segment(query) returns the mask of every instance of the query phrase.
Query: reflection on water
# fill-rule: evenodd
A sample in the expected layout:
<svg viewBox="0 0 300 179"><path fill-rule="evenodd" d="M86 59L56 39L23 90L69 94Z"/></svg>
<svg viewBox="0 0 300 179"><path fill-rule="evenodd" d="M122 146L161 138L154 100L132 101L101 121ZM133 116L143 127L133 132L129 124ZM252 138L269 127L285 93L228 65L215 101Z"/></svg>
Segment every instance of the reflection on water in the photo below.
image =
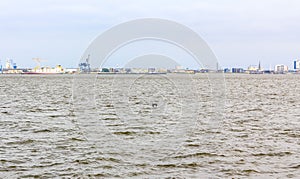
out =
<svg viewBox="0 0 300 179"><path fill-rule="evenodd" d="M190 178L216 178L269 177L296 178L300 176L300 102L299 85L300 75L226 75L226 103L224 119L214 128L210 122L213 112L211 108L211 99L208 81L205 74L197 74L191 76L193 80L187 75L150 75L146 76L128 75L99 75L96 80L87 76L81 78L86 81L86 85L92 84L92 88L74 97L74 105L70 104L72 93L72 76L65 75L51 76L0 76L0 178L26 178L39 177L43 178L64 177L77 177L81 176L95 178L108 177L165 178L169 177Z"/></svg>

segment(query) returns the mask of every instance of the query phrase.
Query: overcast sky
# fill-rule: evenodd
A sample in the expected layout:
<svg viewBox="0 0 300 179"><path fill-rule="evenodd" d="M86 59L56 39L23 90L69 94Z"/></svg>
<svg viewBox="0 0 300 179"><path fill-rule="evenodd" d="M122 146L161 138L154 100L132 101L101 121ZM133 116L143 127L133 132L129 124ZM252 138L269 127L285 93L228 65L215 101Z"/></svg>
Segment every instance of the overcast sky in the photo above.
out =
<svg viewBox="0 0 300 179"><path fill-rule="evenodd" d="M247 67L251 65L257 65L259 60L265 68L279 64L288 64L291 68L293 59L300 58L300 1L296 0L199 0L154 0L148 1L134 0L35 0L1 0L0 5L0 58L3 65L8 57L13 59L20 67L32 67L36 64L32 61L32 57L39 57L48 60L43 64L52 66L59 64L68 67L76 67L81 56L92 40L106 30L120 23L139 18L162 18L172 20L187 26L199 34L209 45L215 53L222 67Z"/></svg>

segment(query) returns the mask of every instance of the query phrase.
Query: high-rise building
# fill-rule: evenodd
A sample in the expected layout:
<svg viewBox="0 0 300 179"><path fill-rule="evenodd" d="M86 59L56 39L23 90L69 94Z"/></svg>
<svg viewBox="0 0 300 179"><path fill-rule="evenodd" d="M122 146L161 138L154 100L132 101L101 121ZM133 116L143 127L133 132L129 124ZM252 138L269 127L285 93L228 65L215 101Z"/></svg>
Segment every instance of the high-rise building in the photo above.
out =
<svg viewBox="0 0 300 179"><path fill-rule="evenodd" d="M296 60L298 59L294 60L294 64L293 67L294 65L294 70L297 71L299 71L300 69L300 60Z"/></svg>

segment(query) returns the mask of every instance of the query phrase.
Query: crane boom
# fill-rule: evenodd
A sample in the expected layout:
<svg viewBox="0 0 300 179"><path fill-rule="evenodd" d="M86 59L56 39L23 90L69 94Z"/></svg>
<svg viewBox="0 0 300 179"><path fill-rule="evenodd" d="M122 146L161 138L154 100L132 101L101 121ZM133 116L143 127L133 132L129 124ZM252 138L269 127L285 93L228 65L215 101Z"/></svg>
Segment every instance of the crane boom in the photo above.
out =
<svg viewBox="0 0 300 179"><path fill-rule="evenodd" d="M37 66L34 68L38 69L41 68L41 62L47 62L47 60L44 60L40 58L32 58L32 60L36 62Z"/></svg>

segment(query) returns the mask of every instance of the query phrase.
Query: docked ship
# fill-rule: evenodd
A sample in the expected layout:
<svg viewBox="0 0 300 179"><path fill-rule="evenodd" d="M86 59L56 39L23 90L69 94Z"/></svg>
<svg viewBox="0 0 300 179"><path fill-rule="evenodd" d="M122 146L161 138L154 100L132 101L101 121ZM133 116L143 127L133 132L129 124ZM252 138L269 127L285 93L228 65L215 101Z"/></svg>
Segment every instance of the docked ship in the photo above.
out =
<svg viewBox="0 0 300 179"><path fill-rule="evenodd" d="M33 58L33 59L37 64L38 65L34 68L25 72L22 73L25 74L63 74L64 72L64 70L61 65L57 65L55 68L47 67L41 67L40 63L44 61L44 62L48 60L44 60L39 58Z"/></svg>
<svg viewBox="0 0 300 179"><path fill-rule="evenodd" d="M64 70L61 65L57 65L55 68L47 67L40 67L42 68L37 67L33 69L23 73L24 74L61 74L65 73Z"/></svg>

